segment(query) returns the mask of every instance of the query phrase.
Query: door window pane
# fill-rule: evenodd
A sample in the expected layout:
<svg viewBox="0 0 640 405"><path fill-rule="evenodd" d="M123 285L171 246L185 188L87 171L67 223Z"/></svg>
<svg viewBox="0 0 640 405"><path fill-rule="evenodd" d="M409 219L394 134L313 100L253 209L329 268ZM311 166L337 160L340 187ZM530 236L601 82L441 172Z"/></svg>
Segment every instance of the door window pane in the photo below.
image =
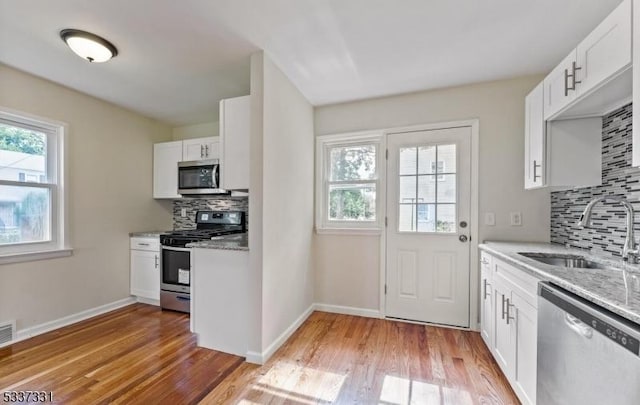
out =
<svg viewBox="0 0 640 405"><path fill-rule="evenodd" d="M421 174L431 174L436 173L435 167L436 157L436 146L423 146L418 148L419 152L418 151L419 159L418 172Z"/></svg>
<svg viewBox="0 0 640 405"><path fill-rule="evenodd" d="M24 186L10 186L0 185L0 245L4 245L29 242L50 241L49 219L50 215L50 189Z"/></svg>
<svg viewBox="0 0 640 405"><path fill-rule="evenodd" d="M335 147L330 150L329 164L330 170L329 181L336 181L363 180L372 180L376 179L376 146L371 144L366 145L361 145L341 147Z"/></svg>
<svg viewBox="0 0 640 405"><path fill-rule="evenodd" d="M338 185L329 185L329 220L348 221L376 221L375 211L376 189L375 185L368 184L364 185L354 184L342 184Z"/></svg>
<svg viewBox="0 0 640 405"><path fill-rule="evenodd" d="M35 182L41 182L41 179L46 179L46 145L47 139L44 133L38 132L0 123L0 180Z"/></svg>
<svg viewBox="0 0 640 405"><path fill-rule="evenodd" d="M402 232L434 232L451 233L456 232L457 176L456 157L456 144L420 146L400 148L399 181L399 207L398 229Z"/></svg>

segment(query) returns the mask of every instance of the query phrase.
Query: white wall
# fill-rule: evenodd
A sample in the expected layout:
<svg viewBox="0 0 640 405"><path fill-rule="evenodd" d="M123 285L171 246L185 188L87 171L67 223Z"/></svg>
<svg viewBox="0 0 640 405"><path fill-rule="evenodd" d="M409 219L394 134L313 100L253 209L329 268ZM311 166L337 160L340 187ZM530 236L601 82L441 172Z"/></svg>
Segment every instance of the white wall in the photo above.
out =
<svg viewBox="0 0 640 405"><path fill-rule="evenodd" d="M213 121L212 122L176 127L172 128L172 140L180 140L206 137L219 136L219 121Z"/></svg>
<svg viewBox="0 0 640 405"><path fill-rule="evenodd" d="M16 110L68 123L69 209L73 256L59 259L0 265L0 320L17 319L18 330L39 324L128 297L129 293L129 232L156 229L171 229L171 205L164 205L152 199L152 143L171 140L170 127L100 100L0 64L0 105Z"/></svg>
<svg viewBox="0 0 640 405"><path fill-rule="evenodd" d="M542 79L541 75L526 77L340 104L315 108L315 131L318 135L478 118L480 122L479 199L480 224L479 229L479 240L549 241L550 203L548 190L524 191L524 96ZM379 236L353 236L315 235L316 261L315 302L378 310L379 306ZM523 226L515 227L509 226L509 213L515 211L522 212ZM496 226L486 226L482 223L485 212L495 212Z"/></svg>
<svg viewBox="0 0 640 405"><path fill-rule="evenodd" d="M253 115L262 112L262 118L254 116L252 120L251 161L250 225L251 271L252 275L261 274L261 304L258 310L261 314L261 347L250 346L250 350L265 352L278 343L278 338L313 304L313 221L314 141L313 108L297 89L266 55L259 53L252 57L252 79L251 90ZM252 99L262 97L261 102ZM255 280L252 291L257 288Z"/></svg>

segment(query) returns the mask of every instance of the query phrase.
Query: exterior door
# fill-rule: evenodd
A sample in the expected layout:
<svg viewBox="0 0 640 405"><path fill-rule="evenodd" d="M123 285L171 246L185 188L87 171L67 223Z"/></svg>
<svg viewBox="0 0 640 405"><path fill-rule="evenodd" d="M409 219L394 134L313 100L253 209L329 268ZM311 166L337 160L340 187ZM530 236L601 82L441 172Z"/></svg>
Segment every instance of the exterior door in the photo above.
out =
<svg viewBox="0 0 640 405"><path fill-rule="evenodd" d="M470 230L471 126L388 134L387 139L388 154L387 165L386 289L386 316L396 318L463 327L469 327Z"/></svg>

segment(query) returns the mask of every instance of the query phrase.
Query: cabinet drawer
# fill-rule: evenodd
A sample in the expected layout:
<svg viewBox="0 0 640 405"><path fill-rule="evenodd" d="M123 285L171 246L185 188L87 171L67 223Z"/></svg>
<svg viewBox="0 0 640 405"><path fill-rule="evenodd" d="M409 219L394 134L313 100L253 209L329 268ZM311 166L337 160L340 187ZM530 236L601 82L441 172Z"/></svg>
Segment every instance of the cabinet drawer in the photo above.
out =
<svg viewBox="0 0 640 405"><path fill-rule="evenodd" d="M537 288L539 280L538 279L515 267L493 257L494 278L507 285L510 290L515 292L525 301L537 309Z"/></svg>
<svg viewBox="0 0 640 405"><path fill-rule="evenodd" d="M130 240L130 248L136 250L141 250L158 252L160 249L160 245L159 238L136 237L132 237Z"/></svg>

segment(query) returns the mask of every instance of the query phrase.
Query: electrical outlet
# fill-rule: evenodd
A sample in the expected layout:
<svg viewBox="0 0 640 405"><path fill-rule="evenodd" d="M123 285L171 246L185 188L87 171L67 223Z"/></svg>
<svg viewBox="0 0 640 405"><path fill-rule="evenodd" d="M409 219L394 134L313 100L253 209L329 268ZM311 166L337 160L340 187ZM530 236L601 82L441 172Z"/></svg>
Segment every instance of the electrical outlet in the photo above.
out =
<svg viewBox="0 0 640 405"><path fill-rule="evenodd" d="M181 217L185 218L186 216L187 218L187 212L186 208L181 208Z"/></svg>
<svg viewBox="0 0 640 405"><path fill-rule="evenodd" d="M485 225L490 226L495 226L495 214L492 212L486 212L485 215L485 220L484 218Z"/></svg>
<svg viewBox="0 0 640 405"><path fill-rule="evenodd" d="M521 212L511 212L510 215L510 225L513 226L521 226L522 224L522 216Z"/></svg>

